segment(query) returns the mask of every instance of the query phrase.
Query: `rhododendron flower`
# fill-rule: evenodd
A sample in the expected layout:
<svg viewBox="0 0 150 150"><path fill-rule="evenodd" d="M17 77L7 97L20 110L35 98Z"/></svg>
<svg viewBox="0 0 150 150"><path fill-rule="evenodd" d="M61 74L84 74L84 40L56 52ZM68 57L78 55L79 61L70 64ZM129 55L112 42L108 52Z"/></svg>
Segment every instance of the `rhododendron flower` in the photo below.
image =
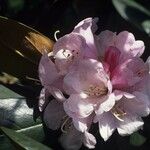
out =
<svg viewBox="0 0 150 150"><path fill-rule="evenodd" d="M123 135L128 135L136 131L142 127L144 123L141 118L142 117L147 116L150 112L150 110L149 105L150 107L149 98L145 95L143 94L138 92L134 92L133 95L136 96L132 98L128 98L124 96L119 100L118 100L113 108L109 111L102 114L97 114L94 120L94 122L98 122L99 124L99 131L102 137L105 141L110 137L115 130L116 129L117 129L119 134L125 136Z"/></svg>
<svg viewBox="0 0 150 150"><path fill-rule="evenodd" d="M96 35L96 38L99 56L104 57L105 51L111 46L116 47L124 56L124 54L128 54L128 56L141 56L143 53L145 48L144 43L143 41L139 40L135 40L135 38L133 34L127 31L123 31L118 34L112 32L108 30L104 30L106 31L102 31L99 35Z"/></svg>
<svg viewBox="0 0 150 150"><path fill-rule="evenodd" d="M116 129L120 135L126 135L131 134L141 128L144 124L141 117L149 116L150 110L150 59L149 57L146 63L140 58L145 48L143 41L136 40L133 34L126 31L121 32L117 34L107 30L102 32L98 35L95 34L97 27L96 23L98 19L87 18L79 23L70 34L68 34L58 39L54 45L53 50L50 54L44 54L41 59L39 66L39 75L43 88L40 95L39 102L39 108L43 113L43 119L48 127L54 130L61 128L62 132L60 139L62 146L67 150L76 150L81 147L82 143L89 148L95 148L96 140L94 136L89 131L93 123L98 123L99 127L99 132L102 138L106 141L113 133ZM50 95L54 98L48 103Z"/></svg>
<svg viewBox="0 0 150 150"><path fill-rule="evenodd" d="M108 75L106 74L102 65L102 63L92 59L88 59L86 60L82 60L78 63L81 64L74 70L73 70L65 76L64 81L64 89L66 93L71 96L64 102L64 108L67 114L72 117L74 122L73 122L75 126L79 131L84 132L84 130L87 130L90 126L91 123L89 123L89 127L87 121L88 123L91 119L91 115L92 117L95 110L96 112L99 108L102 111L108 111L112 108L115 103L114 95L112 92L112 86L109 79Z"/></svg>

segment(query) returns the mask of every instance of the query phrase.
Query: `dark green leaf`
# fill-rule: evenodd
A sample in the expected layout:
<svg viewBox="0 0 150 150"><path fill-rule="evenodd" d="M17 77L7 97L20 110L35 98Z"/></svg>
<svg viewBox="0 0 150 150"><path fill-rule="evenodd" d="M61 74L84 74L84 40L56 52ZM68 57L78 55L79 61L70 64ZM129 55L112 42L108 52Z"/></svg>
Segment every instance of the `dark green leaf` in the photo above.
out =
<svg viewBox="0 0 150 150"><path fill-rule="evenodd" d="M25 134L26 135L34 139L35 140L39 141L37 142L42 142L44 138L44 134L42 124L37 124L39 125L33 125L33 126L18 130L16 132ZM13 149L12 144L10 142L5 136L1 135L0 138L0 146L1 150Z"/></svg>
<svg viewBox="0 0 150 150"><path fill-rule="evenodd" d="M149 35L150 33L150 24L149 26L150 18L150 11L145 8L144 7L133 0L132 1L130 0L112 0L113 3L116 9L123 18L137 26L139 29L145 32ZM146 25L145 23L146 20Z"/></svg>
<svg viewBox="0 0 150 150"><path fill-rule="evenodd" d="M11 10L13 10L15 13L23 9L25 1L23 0L12 0L14 1L10 0L7 0L8 9Z"/></svg>
<svg viewBox="0 0 150 150"><path fill-rule="evenodd" d="M49 150L51 149L42 144L36 141L29 137L28 137L21 133L18 133L10 129L3 127L1 127L2 132L16 145L26 150Z"/></svg>
<svg viewBox="0 0 150 150"><path fill-rule="evenodd" d="M130 144L134 145L135 146L140 146L145 143L146 139L146 138L137 132L133 133L130 137Z"/></svg>

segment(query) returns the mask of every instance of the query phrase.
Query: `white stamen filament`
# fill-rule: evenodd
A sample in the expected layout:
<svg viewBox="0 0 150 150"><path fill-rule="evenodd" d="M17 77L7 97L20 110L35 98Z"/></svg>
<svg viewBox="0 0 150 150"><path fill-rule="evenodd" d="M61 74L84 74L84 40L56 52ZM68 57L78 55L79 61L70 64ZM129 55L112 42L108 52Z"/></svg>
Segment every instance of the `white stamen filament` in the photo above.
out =
<svg viewBox="0 0 150 150"><path fill-rule="evenodd" d="M58 41L57 34L61 32L58 30L56 32L55 30L54 37L56 41Z"/></svg>
<svg viewBox="0 0 150 150"><path fill-rule="evenodd" d="M63 133L67 133L66 129L65 131L65 127L67 123L68 122L69 124L68 120L69 122L70 118L66 116L64 117L67 119L65 119L61 126L61 130ZM66 118L66 117L67 117L68 118Z"/></svg>
<svg viewBox="0 0 150 150"><path fill-rule="evenodd" d="M120 121L123 122L125 120L122 119L125 114L126 116L126 112L122 109L124 108L119 108L118 106L114 106L114 107L111 111L114 117Z"/></svg>

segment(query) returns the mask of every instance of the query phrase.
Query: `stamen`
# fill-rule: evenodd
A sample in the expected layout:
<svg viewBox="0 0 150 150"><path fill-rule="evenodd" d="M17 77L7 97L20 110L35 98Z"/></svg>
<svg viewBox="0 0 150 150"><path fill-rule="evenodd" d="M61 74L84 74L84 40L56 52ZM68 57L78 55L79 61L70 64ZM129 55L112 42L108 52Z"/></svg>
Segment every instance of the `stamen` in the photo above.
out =
<svg viewBox="0 0 150 150"><path fill-rule="evenodd" d="M126 116L126 112L122 109L124 108L119 108L119 106L115 105L113 109L111 111L114 117L120 121L123 122L125 120L122 119L125 114Z"/></svg>
<svg viewBox="0 0 150 150"><path fill-rule="evenodd" d="M106 87L100 86L96 86L90 85L89 89L85 90L85 93L89 95L90 96L96 96L97 97L102 96L107 94L108 90Z"/></svg>
<svg viewBox="0 0 150 150"><path fill-rule="evenodd" d="M63 124L61 125L61 130L63 133L67 133L67 131L65 130L65 127L67 125L67 123L69 124L70 123L69 120L71 119L68 116L64 116L64 118L66 118L64 121ZM67 118L66 117L67 117ZM68 128L69 128L69 127Z"/></svg>
<svg viewBox="0 0 150 150"><path fill-rule="evenodd" d="M48 58L49 57L53 56L53 52L49 52L48 54Z"/></svg>
<svg viewBox="0 0 150 150"><path fill-rule="evenodd" d="M56 32L55 30L54 37L56 41L58 41L57 34L61 32L58 30Z"/></svg>
<svg viewBox="0 0 150 150"><path fill-rule="evenodd" d="M39 83L41 83L40 80L26 76L26 79L38 82Z"/></svg>

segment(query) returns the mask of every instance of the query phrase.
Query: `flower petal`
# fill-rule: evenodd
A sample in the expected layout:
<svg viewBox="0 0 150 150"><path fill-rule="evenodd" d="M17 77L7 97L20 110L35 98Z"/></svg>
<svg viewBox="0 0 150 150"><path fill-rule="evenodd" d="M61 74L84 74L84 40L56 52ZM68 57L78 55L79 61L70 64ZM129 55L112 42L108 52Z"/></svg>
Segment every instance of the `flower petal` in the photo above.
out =
<svg viewBox="0 0 150 150"><path fill-rule="evenodd" d="M111 46L110 48L109 46L105 53L105 57L104 60L108 65L109 63L109 71L112 72L115 67L119 64L120 54L121 54L119 50L116 48Z"/></svg>
<svg viewBox="0 0 150 150"><path fill-rule="evenodd" d="M47 85L51 85L53 82L59 78L59 76L57 72L57 70L54 63L52 62L48 56L48 54L47 56L46 54L42 56L39 64L39 77L43 86Z"/></svg>
<svg viewBox="0 0 150 150"><path fill-rule="evenodd" d="M116 46L121 52L128 53L128 54L133 56L133 57L137 56L141 56L143 54L145 47L143 41L135 41L135 38L133 34L128 32L129 31L125 31L121 32L117 35L116 40Z"/></svg>
<svg viewBox="0 0 150 150"><path fill-rule="evenodd" d="M61 102L65 101L66 99L63 94L62 91L57 88L56 88L52 86L48 86L46 87L49 92L49 94L50 92L52 96L57 100Z"/></svg>
<svg viewBox="0 0 150 150"><path fill-rule="evenodd" d="M102 87L106 86L107 88L108 76L107 74L106 74L102 65L103 64L93 59L87 59L85 60L79 61L79 63L80 65L65 76L64 81L64 88L67 93L67 94L76 93L80 93L86 90L91 86L89 85L94 85L99 86L101 85Z"/></svg>
<svg viewBox="0 0 150 150"><path fill-rule="evenodd" d="M96 24L98 20L98 18L93 18L95 19L89 18L87 18L85 19L78 24L74 29L73 32L78 33L84 37L86 41L86 43L88 47L88 48L85 50L89 52L86 53L86 57L91 58L97 58L97 49L95 45L95 41L93 33L97 30L97 26Z"/></svg>
<svg viewBox="0 0 150 150"><path fill-rule="evenodd" d="M74 118L75 117L77 116L78 117L84 118L89 116L93 111L94 110L93 105L91 102L90 104L88 99L83 99L79 96L81 95L76 94L72 94L64 103L64 109L69 116Z"/></svg>
<svg viewBox="0 0 150 150"><path fill-rule="evenodd" d="M129 116L123 119L125 120L121 122L119 122L119 127L117 129L119 134L123 136L131 134L136 131L140 129L140 127L141 129L144 123L142 120L142 119L134 117L135 116L130 116L129 118Z"/></svg>
<svg viewBox="0 0 150 150"><path fill-rule="evenodd" d="M124 106L127 112L132 114L133 115L137 116L142 117L149 115L150 111L150 102L148 96L142 93L138 92L134 92L133 95L134 93L134 98L133 98L129 100L130 99L125 99Z"/></svg>
<svg viewBox="0 0 150 150"><path fill-rule="evenodd" d="M44 88L43 87L40 93L38 107L39 105L39 111L42 112L46 106L49 101L48 99L50 95L50 93Z"/></svg>
<svg viewBox="0 0 150 150"><path fill-rule="evenodd" d="M94 149L96 144L96 138L90 133L86 131L84 133L84 137L83 141L84 145L90 149Z"/></svg>
<svg viewBox="0 0 150 150"><path fill-rule="evenodd" d="M44 122L46 123L47 127L48 127L53 130L55 130L59 128L60 127L64 116L66 116L66 114L64 110L63 109L63 104L57 101L57 100L54 100L50 101L46 108L44 112Z"/></svg>
<svg viewBox="0 0 150 150"><path fill-rule="evenodd" d="M102 112L106 112L110 110L115 104L115 98L114 93L112 93L104 97L101 101L97 110L95 110L95 113L98 115L104 113Z"/></svg>
<svg viewBox="0 0 150 150"><path fill-rule="evenodd" d="M105 141L107 141L111 135L112 135L115 130L117 126L114 118L110 112L106 112L102 114L97 116L97 120L99 124L99 132L101 136L104 140Z"/></svg>
<svg viewBox="0 0 150 150"><path fill-rule="evenodd" d="M114 44L114 39L115 41L116 34L108 30L104 30L106 31L103 31L98 35L96 39L97 39L97 43L96 43L98 47L98 52L100 56L100 57L104 58L105 53L108 48L108 47L112 46L116 46Z"/></svg>

